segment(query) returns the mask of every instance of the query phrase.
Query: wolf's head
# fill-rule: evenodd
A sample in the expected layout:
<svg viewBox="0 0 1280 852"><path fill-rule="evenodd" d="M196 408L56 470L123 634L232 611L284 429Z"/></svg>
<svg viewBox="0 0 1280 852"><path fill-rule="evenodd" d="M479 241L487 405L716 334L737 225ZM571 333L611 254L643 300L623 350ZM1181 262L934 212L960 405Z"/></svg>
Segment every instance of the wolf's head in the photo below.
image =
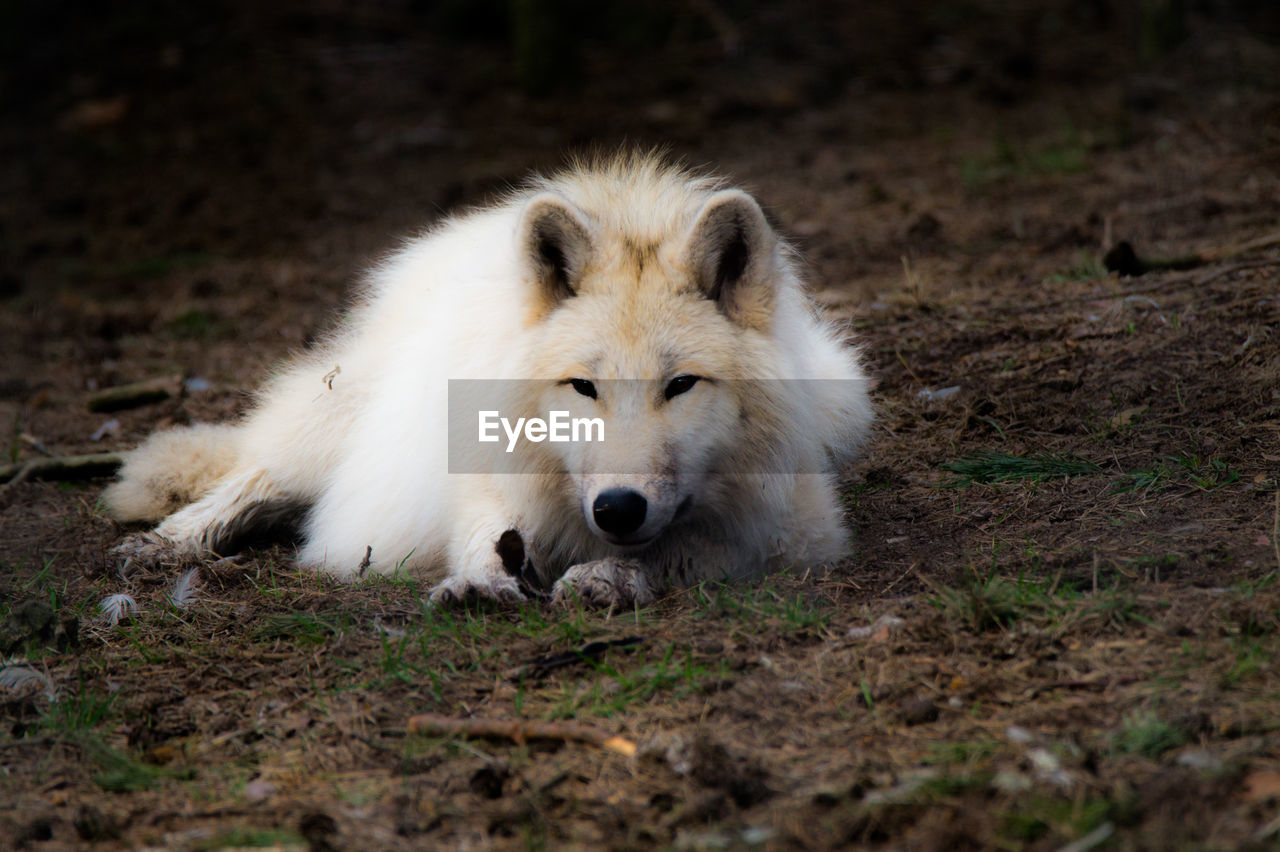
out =
<svg viewBox="0 0 1280 852"><path fill-rule="evenodd" d="M688 195L627 191L593 194L591 186L541 192L526 202L518 237L533 298L534 346L529 372L540 380L539 410L567 412L570 419L599 422L605 440L574 440L540 445L571 478L585 522L600 539L621 547L644 547L680 519L713 510L727 498L716 474L734 467L735 454L760 452L773 427L768 407L743 392L755 381L772 378L777 358L771 328L781 287L795 285L785 251L756 202L742 191L706 189Z"/></svg>

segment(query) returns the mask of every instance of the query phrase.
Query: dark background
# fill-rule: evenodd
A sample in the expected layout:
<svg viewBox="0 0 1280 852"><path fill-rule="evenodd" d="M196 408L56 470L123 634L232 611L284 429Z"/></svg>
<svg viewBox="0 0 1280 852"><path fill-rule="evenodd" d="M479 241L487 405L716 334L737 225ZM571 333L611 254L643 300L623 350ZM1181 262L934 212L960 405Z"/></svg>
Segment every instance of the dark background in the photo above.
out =
<svg viewBox="0 0 1280 852"><path fill-rule="evenodd" d="M1115 115L1123 132L1138 136L1159 111L1207 84L1274 86L1274 61L1258 51L1280 32L1280 10L1268 0L1086 0L861 3L724 1L595 3L584 0L381 0L377 2L95 2L91 0L3 0L0 16L0 295L10 309L69 286L105 294L147 285L146 267L203 257L311 250L335 261L316 241L339 240L342 259L386 248L387 239L520 178L531 167L558 166L568 152L619 145L662 145L694 163L727 163L747 179L810 159L815 138L837 159L884 133L929 133L973 109L1016 110L1030 101L1069 104L1083 113Z"/></svg>
<svg viewBox="0 0 1280 852"><path fill-rule="evenodd" d="M298 569L289 546L251 550L241 562L198 562L197 602L178 612L167 597L185 564L122 575L111 550L128 532L97 509L104 479L0 482L0 655L23 655L60 696L0 691L0 838L67 849L119 835L115 848L274 845L405 850L491 842L499 848L670 848L703 835L730 848L763 826L769 848L1059 849L1110 822L1117 849L1242 848L1275 840L1280 488L1280 5L1272 0L757 2L77 2L0 0L0 464L130 449L159 427L234 419L273 364L332 325L361 270L409 234L581 152L653 144L747 186L800 251L816 299L852 332L876 384L874 439L840 484L854 553L833 570L675 594L644 614L423 610L434 576L379 578L344 586ZM702 754L687 771L606 756L593 748L423 741L403 736L407 718L426 709L463 717L576 719L640 741L674 734ZM640 633L645 645L517 686L509 672L532 659ZM93 390L155 378L175 392L164 400L110 413L89 410ZM1102 257L1121 239L1148 260L1178 261L1131 278L1107 272ZM140 602L136 617L110 627L98 602L126 591ZM1073 787L1040 777L1031 748L1060 761ZM662 658L689 674L655 676Z"/></svg>

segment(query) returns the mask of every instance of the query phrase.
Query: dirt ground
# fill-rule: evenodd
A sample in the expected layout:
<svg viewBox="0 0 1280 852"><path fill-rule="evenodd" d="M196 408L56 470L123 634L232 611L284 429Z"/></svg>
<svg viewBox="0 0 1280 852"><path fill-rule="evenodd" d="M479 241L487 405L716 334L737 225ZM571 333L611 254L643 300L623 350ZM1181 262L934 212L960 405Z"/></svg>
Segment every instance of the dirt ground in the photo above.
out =
<svg viewBox="0 0 1280 852"><path fill-rule="evenodd" d="M287 545L122 580L106 552L125 533L96 508L105 480L21 478L0 491L0 846L39 848L493 848L1280 849L1280 25L1269 3L899 3L851 13L841 3L626 5L588 15L578 36L529 35L514 3L340 3L0 3L0 420L8 462L128 449L159 425L233 418L273 363L324 331L362 268L406 234L584 149L660 144L691 164L709 164L754 191L803 254L819 301L853 326L877 382L875 441L844 482L856 553L829 573L689 590L641 612L426 610L429 577L401 576L342 586L294 569ZM104 414L85 402L98 389L169 376L177 394L159 402ZM519 723L512 738L419 730L425 714ZM569 724L625 740L635 755L571 738ZM139 606L112 626L99 603L123 592Z"/></svg>

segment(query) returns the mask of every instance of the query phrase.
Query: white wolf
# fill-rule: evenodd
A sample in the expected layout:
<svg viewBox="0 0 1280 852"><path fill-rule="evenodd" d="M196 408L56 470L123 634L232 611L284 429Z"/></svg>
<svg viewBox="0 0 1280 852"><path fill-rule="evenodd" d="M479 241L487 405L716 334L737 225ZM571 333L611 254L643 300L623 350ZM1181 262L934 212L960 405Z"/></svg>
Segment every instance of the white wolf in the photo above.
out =
<svg viewBox="0 0 1280 852"><path fill-rule="evenodd" d="M498 206L453 218L410 242L371 272L363 298L342 329L314 351L295 357L269 382L242 423L160 432L128 456L119 481L104 496L117 520L164 520L116 548L121 557L159 560L166 552L227 553L253 528L293 513L301 520L300 562L342 577L406 567L447 569L430 596L439 603L472 596L520 600L533 585L600 604L645 604L669 587L831 562L848 552L834 475L857 452L873 416L857 354L816 312L802 289L794 258L750 195L644 155L625 155L539 178ZM506 419L558 411L603 422L605 442L518 441L507 468L489 467L483 450L502 456L507 444L450 447L450 416L475 416L450 410L450 380L503 380Z"/></svg>

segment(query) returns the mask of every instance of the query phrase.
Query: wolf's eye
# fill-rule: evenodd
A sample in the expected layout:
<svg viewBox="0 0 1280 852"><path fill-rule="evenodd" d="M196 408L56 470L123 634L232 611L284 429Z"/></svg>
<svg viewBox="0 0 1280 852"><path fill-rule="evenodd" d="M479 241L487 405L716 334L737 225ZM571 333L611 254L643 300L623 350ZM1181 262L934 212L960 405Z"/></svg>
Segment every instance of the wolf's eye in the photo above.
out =
<svg viewBox="0 0 1280 852"><path fill-rule="evenodd" d="M580 394L592 399L597 399L597 392L593 383L588 380L574 378L576 379L570 379L565 382L571 385Z"/></svg>
<svg viewBox="0 0 1280 852"><path fill-rule="evenodd" d="M691 375L682 375L676 377L669 382L664 392L665 399L669 400L690 390L699 381L700 377Z"/></svg>

